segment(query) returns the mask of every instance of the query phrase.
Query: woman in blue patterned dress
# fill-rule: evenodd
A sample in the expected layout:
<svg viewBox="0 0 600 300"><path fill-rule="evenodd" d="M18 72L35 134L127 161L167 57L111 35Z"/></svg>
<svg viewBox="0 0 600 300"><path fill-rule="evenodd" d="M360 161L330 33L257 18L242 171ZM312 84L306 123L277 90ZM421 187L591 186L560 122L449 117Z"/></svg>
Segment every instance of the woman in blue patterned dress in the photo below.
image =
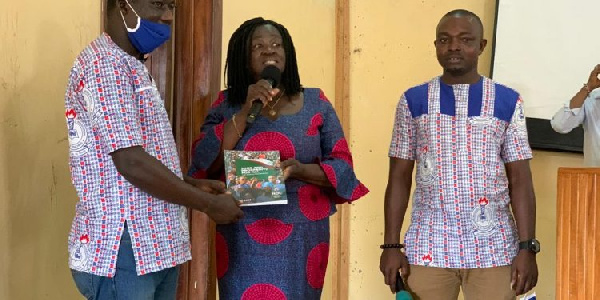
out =
<svg viewBox="0 0 600 300"><path fill-rule="evenodd" d="M216 241L217 265L220 299L264 300L269 299L320 299L329 252L329 217L336 211L335 204L349 203L367 194L369 190L357 180L352 167L352 158L339 121L331 104L319 88L302 88L299 78L295 50L287 29L273 21L257 18L244 22L234 33L229 42L226 65L227 89L219 94L202 127L201 134L194 146L190 175L199 178L224 178L223 150L266 151L279 150L289 204L243 207L245 216L238 224L217 226ZM273 87L265 80L259 80L263 69L271 64L283 72L278 87ZM254 99L259 99L265 104L262 112L250 126L245 123Z"/></svg>

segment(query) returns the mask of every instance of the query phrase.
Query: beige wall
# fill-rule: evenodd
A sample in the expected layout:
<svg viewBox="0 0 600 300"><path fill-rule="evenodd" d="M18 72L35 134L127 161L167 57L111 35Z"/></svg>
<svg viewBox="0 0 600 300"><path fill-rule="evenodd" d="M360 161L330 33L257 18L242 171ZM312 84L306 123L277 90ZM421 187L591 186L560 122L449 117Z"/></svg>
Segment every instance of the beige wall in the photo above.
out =
<svg viewBox="0 0 600 300"><path fill-rule="evenodd" d="M353 205L352 214L350 256L350 299L392 299L378 268L380 251L377 246L382 243L384 226L383 205L384 190L387 182L388 162L387 154L393 121L394 110L401 93L410 87L421 83L441 73L435 54L433 43L436 25L443 14L455 8L465 8L478 14L482 19L485 29L485 36L490 42L480 61L479 69L482 74L488 75L491 61L491 44L496 1L486 0L436 1L432 0L416 1L381 0L376 6L367 1L351 0L351 48L352 52L351 75L351 145L356 161L357 173L371 190L371 195ZM540 299L554 299L556 233L556 174L558 166L579 166L582 162L581 155L536 151L531 165L538 202L537 225L537 235L541 241L543 250L538 257L540 276L536 291Z"/></svg>
<svg viewBox="0 0 600 300"><path fill-rule="evenodd" d="M73 214L76 196L71 185L67 163L68 153L64 114L64 92L69 70L77 53L99 33L100 15L100 5L98 1L67 0L43 2L36 0L2 1L0 7L0 200L0 299L78 299L67 264L67 236Z"/></svg>

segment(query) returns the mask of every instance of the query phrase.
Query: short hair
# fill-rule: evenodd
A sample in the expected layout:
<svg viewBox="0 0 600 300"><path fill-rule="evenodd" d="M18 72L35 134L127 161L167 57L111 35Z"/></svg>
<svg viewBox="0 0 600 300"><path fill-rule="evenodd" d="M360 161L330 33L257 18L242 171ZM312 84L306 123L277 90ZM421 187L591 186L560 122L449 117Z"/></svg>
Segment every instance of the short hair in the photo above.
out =
<svg viewBox="0 0 600 300"><path fill-rule="evenodd" d="M287 29L282 25L274 21L259 17L245 21L233 34L229 41L226 61L224 73L228 95L228 101L231 106L242 105L246 99L248 86L256 82L250 69L250 48L252 35L257 28L263 25L271 25L277 29L281 36L285 54L285 67L281 77L280 87L281 85L287 95L292 95L296 94L302 90L297 64L295 48L291 37Z"/></svg>
<svg viewBox="0 0 600 300"><path fill-rule="evenodd" d="M472 12L464 9L455 9L445 14L442 18L443 19L447 17L469 17L474 18L481 32L481 38L483 38L484 34L484 29L483 24L479 16Z"/></svg>

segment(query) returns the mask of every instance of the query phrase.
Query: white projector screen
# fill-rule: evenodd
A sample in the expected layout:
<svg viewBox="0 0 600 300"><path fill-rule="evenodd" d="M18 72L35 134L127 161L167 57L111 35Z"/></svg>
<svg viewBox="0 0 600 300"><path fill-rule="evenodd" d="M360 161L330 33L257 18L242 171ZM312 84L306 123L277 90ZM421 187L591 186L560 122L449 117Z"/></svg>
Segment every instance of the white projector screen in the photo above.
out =
<svg viewBox="0 0 600 300"><path fill-rule="evenodd" d="M496 39L492 78L518 91L523 97L527 117L551 119L555 112L575 94L587 80L590 73L596 64L600 64L600 24L598 16L600 12L600 0L499 0L497 15Z"/></svg>

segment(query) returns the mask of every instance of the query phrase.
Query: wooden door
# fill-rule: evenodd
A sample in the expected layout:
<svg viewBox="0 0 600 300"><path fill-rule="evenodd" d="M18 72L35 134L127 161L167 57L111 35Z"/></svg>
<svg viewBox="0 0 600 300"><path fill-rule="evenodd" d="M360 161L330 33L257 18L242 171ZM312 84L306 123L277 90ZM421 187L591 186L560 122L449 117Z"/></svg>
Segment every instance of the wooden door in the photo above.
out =
<svg viewBox="0 0 600 300"><path fill-rule="evenodd" d="M191 148L193 142L200 132L200 128L212 102L216 98L221 86L220 82L222 19L222 0L188 0L179 1L175 20L174 51L174 85L173 120L174 131L183 170L186 172L190 163ZM205 214L193 210L190 214L190 228L193 260L183 267L180 276L178 299L216 299L216 271L214 267L214 225Z"/></svg>
<svg viewBox="0 0 600 300"><path fill-rule="evenodd" d="M600 169L590 169L560 168L558 172L557 215L557 240L556 299L597 299L600 295Z"/></svg>

